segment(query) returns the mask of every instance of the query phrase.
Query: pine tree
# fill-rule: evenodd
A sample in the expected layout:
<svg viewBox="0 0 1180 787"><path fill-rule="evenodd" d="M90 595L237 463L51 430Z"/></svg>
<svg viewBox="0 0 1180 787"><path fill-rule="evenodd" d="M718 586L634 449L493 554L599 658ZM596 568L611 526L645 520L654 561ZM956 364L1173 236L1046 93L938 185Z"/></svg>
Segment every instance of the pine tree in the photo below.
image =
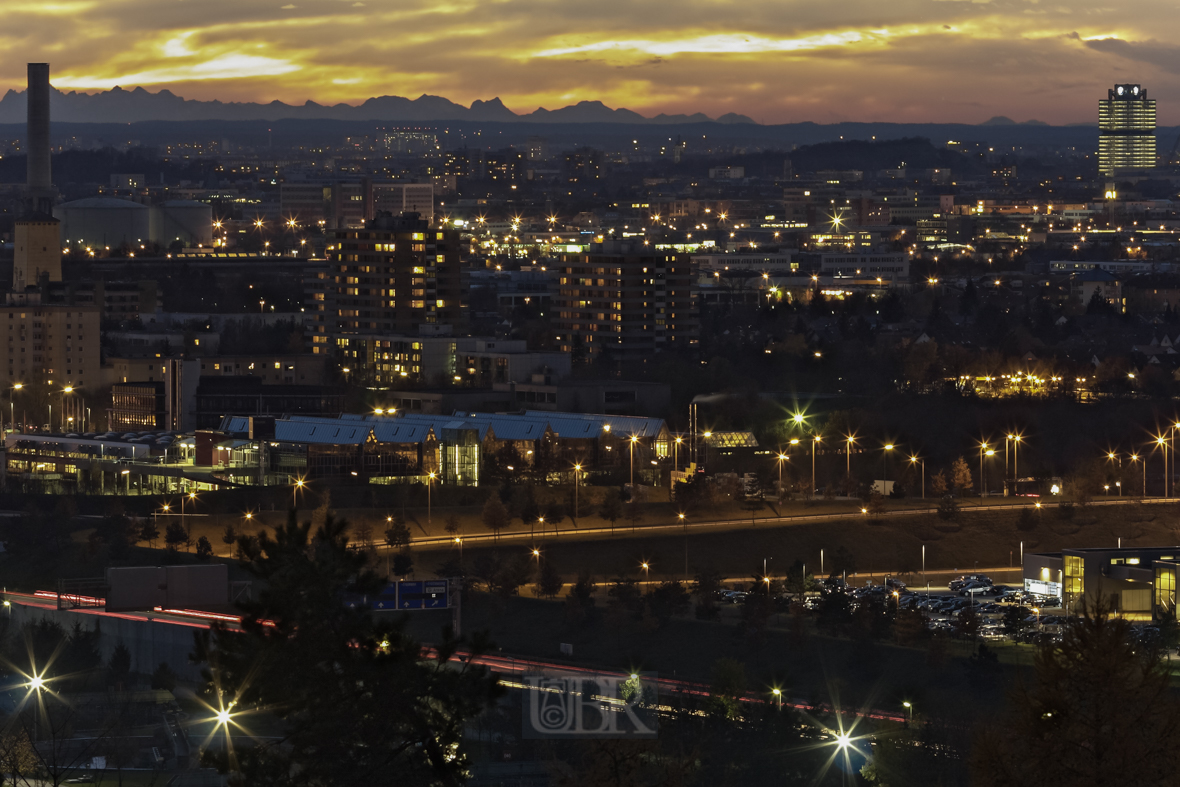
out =
<svg viewBox="0 0 1180 787"><path fill-rule="evenodd" d="M189 537L187 532L183 526L177 521L173 521L166 526L165 535L165 540L168 549L175 551L180 545L185 544Z"/></svg>
<svg viewBox="0 0 1180 787"><path fill-rule="evenodd" d="M132 657L130 652L120 640L113 651L108 663L109 680L112 685L122 688L126 683L131 671Z"/></svg>
<svg viewBox="0 0 1180 787"><path fill-rule="evenodd" d="M159 530L154 521L147 519L142 524L139 530L138 537L139 541L147 542L150 548L154 548L155 542L160 536Z"/></svg>
<svg viewBox="0 0 1180 787"><path fill-rule="evenodd" d="M197 559L203 562L209 561L214 556L213 548L211 543L206 536L201 535L196 542L196 555Z"/></svg>
<svg viewBox="0 0 1180 787"><path fill-rule="evenodd" d="M299 784L312 785L372 783L375 774L395 774L398 785L462 785L471 766L464 733L475 718L494 706L501 691L490 672L472 663L492 646L481 638L467 643L454 637L448 626L434 643L430 656L405 632L405 622L376 617L346 604L348 594L375 594L385 581L368 568L369 554L349 548L348 525L329 514L321 527L297 522L293 513L285 526L258 534L259 547L245 566L263 588L256 599L241 603L242 624L234 629L218 624L196 636L194 658L206 666L201 694L215 707L233 702L237 714L263 708L273 718L284 745L235 743L233 756L217 747L207 749L202 761L225 772L233 768L236 783L257 785Z"/></svg>
<svg viewBox="0 0 1180 787"><path fill-rule="evenodd" d="M537 587L538 595L543 597L552 599L560 592L563 586L562 578L551 560L546 559L542 561Z"/></svg>

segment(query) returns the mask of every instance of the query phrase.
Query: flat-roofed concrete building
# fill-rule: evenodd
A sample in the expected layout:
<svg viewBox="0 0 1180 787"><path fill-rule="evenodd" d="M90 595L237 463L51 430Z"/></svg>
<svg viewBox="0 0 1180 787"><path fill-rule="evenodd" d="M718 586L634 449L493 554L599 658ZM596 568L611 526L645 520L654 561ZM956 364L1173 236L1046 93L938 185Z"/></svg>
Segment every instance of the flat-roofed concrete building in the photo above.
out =
<svg viewBox="0 0 1180 787"><path fill-rule="evenodd" d="M409 212L417 213L428 221L434 221L434 187L432 183L377 182L365 178L356 180L326 180L283 182L280 191L280 210L283 220L293 220L302 225L318 225L328 229L359 229L383 211L396 215Z"/></svg>
<svg viewBox="0 0 1180 787"><path fill-rule="evenodd" d="M879 252L868 251L864 252L832 253L821 255L820 261L819 274L832 276L866 278L879 277L887 281L908 282L910 270L909 256L903 253Z"/></svg>
<svg viewBox="0 0 1180 787"><path fill-rule="evenodd" d="M1101 596L1116 615L1133 620L1151 620L1161 609L1175 617L1176 576L1180 568L1180 546L1112 548L1074 548L1052 553L1025 553L1023 563L1023 589L1039 594L1058 597L1068 615L1079 613L1083 602L1092 607Z"/></svg>

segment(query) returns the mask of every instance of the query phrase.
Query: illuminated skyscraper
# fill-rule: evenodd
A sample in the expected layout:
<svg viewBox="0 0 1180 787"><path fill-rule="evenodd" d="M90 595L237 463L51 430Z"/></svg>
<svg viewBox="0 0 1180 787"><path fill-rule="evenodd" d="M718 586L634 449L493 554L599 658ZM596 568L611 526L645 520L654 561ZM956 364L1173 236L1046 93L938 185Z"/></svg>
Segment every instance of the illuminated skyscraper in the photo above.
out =
<svg viewBox="0 0 1180 787"><path fill-rule="evenodd" d="M1099 102L1099 174L1110 177L1120 171L1150 169L1156 165L1156 102L1147 98L1145 90L1136 84L1121 84L1108 91L1108 98Z"/></svg>

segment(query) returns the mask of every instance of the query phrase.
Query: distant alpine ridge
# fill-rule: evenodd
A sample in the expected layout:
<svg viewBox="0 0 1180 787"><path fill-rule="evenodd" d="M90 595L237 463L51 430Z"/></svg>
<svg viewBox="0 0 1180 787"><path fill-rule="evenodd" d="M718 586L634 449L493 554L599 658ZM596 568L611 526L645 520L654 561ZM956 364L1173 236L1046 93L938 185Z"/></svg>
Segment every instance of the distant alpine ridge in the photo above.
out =
<svg viewBox="0 0 1180 787"><path fill-rule="evenodd" d="M393 96L372 97L359 105L338 104L329 106L309 101L299 106L275 101L266 104L187 100L167 90L152 93L139 86L131 91L116 87L108 91L91 94L53 90L51 97L51 114L55 122L98 123L121 123L151 121L274 121L288 119L317 119L403 123L447 121L567 123L659 124L705 122L755 124L754 119L731 112L715 119L702 113L670 115L662 114L649 118L624 108L611 109L599 101L584 101L555 110L539 109L529 114L517 114L508 109L498 97L488 101L475 101L469 108L438 96L423 95L415 99ZM26 96L24 91L9 90L0 100L0 123L24 123L26 115Z"/></svg>

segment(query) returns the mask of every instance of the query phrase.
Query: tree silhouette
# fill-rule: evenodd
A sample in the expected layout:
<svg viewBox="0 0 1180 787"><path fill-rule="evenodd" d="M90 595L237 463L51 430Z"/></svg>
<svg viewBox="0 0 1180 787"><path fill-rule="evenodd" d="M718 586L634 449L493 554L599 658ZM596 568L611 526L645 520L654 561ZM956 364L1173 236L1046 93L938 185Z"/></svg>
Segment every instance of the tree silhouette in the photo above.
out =
<svg viewBox="0 0 1180 787"><path fill-rule="evenodd" d="M1060 643L1042 643L1034 659L1035 674L1029 684L1019 687L1011 697L1008 718L1001 723L987 725L977 742L973 758L974 783L986 787L993 785L1134 785L1138 787L1173 784L1180 761L1180 748L1174 744L1180 729L1180 703L1169 688L1170 674L1161 650L1136 643L1130 622L1112 616L1110 603L1102 597L1082 603L1080 621L1066 626Z"/></svg>
<svg viewBox="0 0 1180 787"><path fill-rule="evenodd" d="M488 498L482 511L482 520L484 525L493 532L494 536L498 537L501 530L507 527L510 522L510 515L508 510L497 494L491 494Z"/></svg>
<svg viewBox="0 0 1180 787"><path fill-rule="evenodd" d="M470 766L463 734L469 723L495 703L500 691L492 675L471 662L491 646L482 636L464 644L447 627L435 642L430 658L423 655L422 646L405 632L404 621L376 620L367 610L352 608L345 601L347 594L376 593L385 582L369 566L369 552L350 548L347 523L330 515L313 532L311 522L297 523L293 511L287 523L273 533L259 532L257 546L244 566L264 587L256 600L243 602L240 631L219 625L195 635L194 661L204 664L202 694L214 708L231 703L239 715L265 710L276 718L281 743L235 744L232 756L212 747L205 752L204 761L232 774L231 783L266 785L300 784L364 784L381 774L395 774L398 785L461 785Z"/></svg>
<svg viewBox="0 0 1180 787"><path fill-rule="evenodd" d="M951 474L954 488L961 497L971 491L973 484L971 472L964 457L960 456L952 463Z"/></svg>
<svg viewBox="0 0 1180 787"><path fill-rule="evenodd" d="M612 531L616 521L622 517L623 513L622 501L619 495L608 492L604 497L599 512L601 517L610 522Z"/></svg>

